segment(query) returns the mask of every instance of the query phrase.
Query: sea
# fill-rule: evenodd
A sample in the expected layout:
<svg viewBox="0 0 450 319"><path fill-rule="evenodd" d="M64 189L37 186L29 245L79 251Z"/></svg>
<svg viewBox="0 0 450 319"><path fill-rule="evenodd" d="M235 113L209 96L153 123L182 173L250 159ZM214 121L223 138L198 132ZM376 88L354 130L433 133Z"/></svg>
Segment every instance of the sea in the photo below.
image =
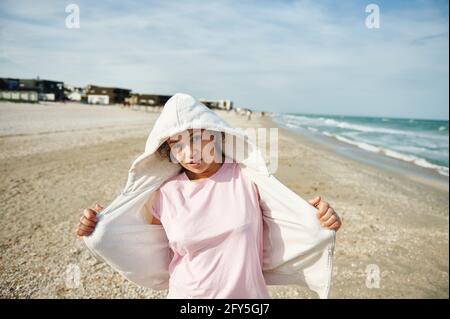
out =
<svg viewBox="0 0 450 319"><path fill-rule="evenodd" d="M275 122L281 126L295 131L306 132L317 135L323 135L357 147L367 152L375 153L402 161L409 162L418 166L433 170L444 176L449 176L449 120L440 120L405 118L348 116L338 115L323 115L288 113L272 113L271 116Z"/></svg>

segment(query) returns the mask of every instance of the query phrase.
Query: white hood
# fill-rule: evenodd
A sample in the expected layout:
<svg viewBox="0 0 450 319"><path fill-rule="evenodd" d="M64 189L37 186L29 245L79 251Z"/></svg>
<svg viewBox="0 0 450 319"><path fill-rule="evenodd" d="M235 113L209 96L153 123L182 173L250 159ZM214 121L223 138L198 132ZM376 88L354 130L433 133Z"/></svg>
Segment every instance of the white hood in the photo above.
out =
<svg viewBox="0 0 450 319"><path fill-rule="evenodd" d="M295 284L304 285L317 292L322 299L329 296L335 238L335 232L322 228L315 214L317 209L278 181L268 170L265 159L252 141L244 134L243 130L232 127L213 111L189 95L178 92L167 101L147 140L144 152L133 163L128 173L128 180L121 194L99 214L99 221L94 232L83 239L90 250L128 279L139 285L155 289L164 289L168 287L168 267L171 256L168 240L162 226L149 224L144 217L147 205L152 201L156 190L169 178L179 173L181 166L159 156L156 151L167 138L188 129L201 128L225 132L224 154L238 162L244 174L257 184L261 197L264 225L264 274L267 284Z"/></svg>

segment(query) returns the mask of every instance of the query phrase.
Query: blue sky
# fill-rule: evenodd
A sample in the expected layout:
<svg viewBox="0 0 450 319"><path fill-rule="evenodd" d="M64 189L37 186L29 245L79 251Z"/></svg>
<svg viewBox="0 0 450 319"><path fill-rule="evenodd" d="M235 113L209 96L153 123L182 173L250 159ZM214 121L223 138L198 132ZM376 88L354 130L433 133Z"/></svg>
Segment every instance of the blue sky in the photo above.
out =
<svg viewBox="0 0 450 319"><path fill-rule="evenodd" d="M268 111L350 115L448 119L449 94L448 90L449 64L448 1L145 1L13 1L1 0L0 5L0 76L54 79L77 85L93 84L124 87L140 93L173 94L177 92L187 92L198 98L231 99L239 106ZM80 8L80 29L65 28L65 6L75 2ZM365 27L366 7L370 2L380 6L380 29L369 29Z"/></svg>

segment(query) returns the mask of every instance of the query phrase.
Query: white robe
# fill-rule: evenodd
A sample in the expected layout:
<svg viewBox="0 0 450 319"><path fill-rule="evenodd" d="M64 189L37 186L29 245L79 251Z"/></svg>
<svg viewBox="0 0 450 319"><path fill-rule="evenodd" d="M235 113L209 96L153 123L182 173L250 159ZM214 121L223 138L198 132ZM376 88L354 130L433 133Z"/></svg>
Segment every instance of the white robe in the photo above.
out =
<svg viewBox="0 0 450 319"><path fill-rule="evenodd" d="M90 236L84 237L85 244L96 256L103 260L126 278L140 286L156 289L167 289L169 276L168 269L171 253L163 226L150 224L145 217L147 204L153 200L155 192L164 181L180 172L181 166L163 159L155 152L167 138L186 129L201 128L225 132L225 142L224 154L238 162L244 174L257 185L260 193L264 228L263 274L268 285L303 285L316 292L320 298L328 298L330 291L335 240L335 231L322 227L316 215L317 209L284 185L268 170L265 159L255 145L242 130L233 128L214 112L189 95L181 93L177 93L167 101L148 138L144 152L133 163L128 173L128 180L122 192L98 215L99 221L94 231ZM233 138L236 149L233 153Z"/></svg>

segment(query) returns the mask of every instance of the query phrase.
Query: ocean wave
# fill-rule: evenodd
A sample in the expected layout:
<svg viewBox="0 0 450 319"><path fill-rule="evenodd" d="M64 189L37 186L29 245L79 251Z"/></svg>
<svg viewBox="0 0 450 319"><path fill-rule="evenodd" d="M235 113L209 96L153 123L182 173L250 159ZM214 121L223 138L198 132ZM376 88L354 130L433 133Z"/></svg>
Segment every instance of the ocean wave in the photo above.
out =
<svg viewBox="0 0 450 319"><path fill-rule="evenodd" d="M409 154L405 154L383 147L379 147L365 142L355 141L337 134L332 134L326 131L321 133L327 136L333 137L342 142L350 144L362 149L370 152L382 154L386 156L407 162L409 162L422 167L436 170L440 174L445 176L449 176L449 168L431 163L425 159L419 157L414 155Z"/></svg>
<svg viewBox="0 0 450 319"><path fill-rule="evenodd" d="M431 128L435 133L431 133L431 131L416 131L400 130L383 127L377 127L355 123L348 123L352 119L339 120L323 116L319 117L311 117L300 115L283 114L279 113L273 116L274 120L280 124L294 130L304 130L311 131L311 134L321 134L370 152L379 154L414 164L423 167L432 169L447 177L449 172L447 161L449 153L448 142L448 135L443 135L441 132L448 128L445 123L441 124L437 124L437 128ZM390 122L396 125L395 119L390 119ZM405 122L405 120L400 120L398 126ZM415 125L422 125L420 121L416 121ZM371 133L375 132L377 134L366 134L367 132Z"/></svg>
<svg viewBox="0 0 450 319"><path fill-rule="evenodd" d="M437 148L433 148L417 146L396 146L397 150L403 151L411 153L421 153L432 154L438 156L442 156L444 155L448 157L449 153L449 149Z"/></svg>
<svg viewBox="0 0 450 319"><path fill-rule="evenodd" d="M381 151L381 148L364 142L360 142L349 139L339 135L333 134L332 135L332 136L341 141L346 143L354 145L364 150L376 153Z"/></svg>
<svg viewBox="0 0 450 319"><path fill-rule="evenodd" d="M448 140L448 136L439 135L434 133L412 131L410 130L403 130L381 127L377 127L373 126L346 122L347 121L339 121L331 118L321 117L317 118L299 115L282 114L278 114L275 116L279 117L282 122L288 122L292 125L305 126L313 127L311 126L326 126L362 132L369 133L391 134L409 136L414 137L418 137L440 139ZM444 131L447 127L443 127L443 129L439 129L440 132ZM414 124L414 119L413 122L408 121Z"/></svg>
<svg viewBox="0 0 450 319"><path fill-rule="evenodd" d="M362 141L370 144L374 144L378 146L385 146L388 148L394 148L413 153L417 152L422 153L422 152L431 153L438 155L445 155L444 152L448 153L448 141L445 141L433 139L427 139L414 137L402 138L400 143L398 137L386 134L377 136L362 136L361 133L353 131L349 132L344 132L337 133L339 134L357 141Z"/></svg>

